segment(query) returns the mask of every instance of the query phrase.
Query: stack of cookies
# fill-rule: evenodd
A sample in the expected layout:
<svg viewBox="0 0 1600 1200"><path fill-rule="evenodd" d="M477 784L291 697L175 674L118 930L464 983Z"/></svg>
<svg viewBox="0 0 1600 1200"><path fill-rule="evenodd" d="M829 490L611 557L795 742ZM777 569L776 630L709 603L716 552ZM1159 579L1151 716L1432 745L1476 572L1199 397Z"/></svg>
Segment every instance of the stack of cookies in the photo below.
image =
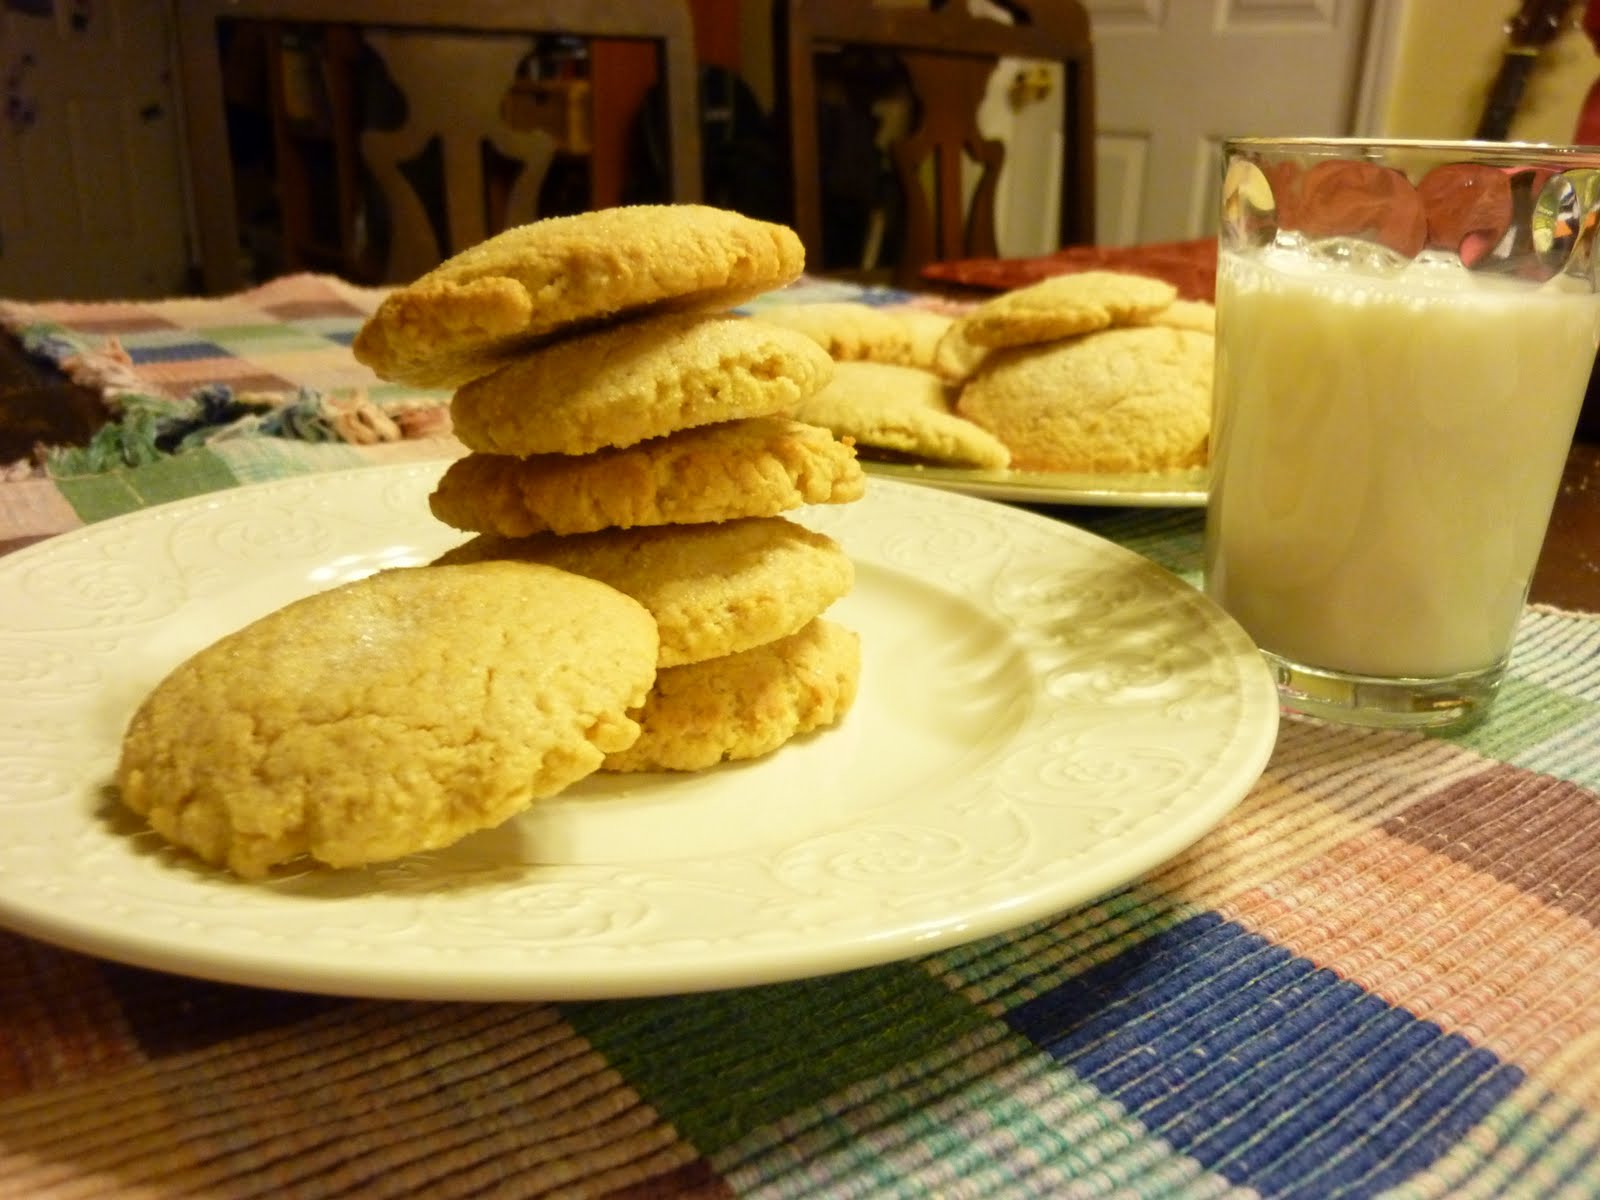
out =
<svg viewBox="0 0 1600 1200"><path fill-rule="evenodd" d="M730 314L733 304L793 281L803 267L803 250L788 228L701 206L639 206L536 222L491 239L389 296L354 342L356 355L384 378L454 388L451 409L457 436L472 452L450 466L429 502L440 521L480 535L445 555L439 566L496 561L552 567L598 580L638 601L657 620L659 672L643 706L630 714L643 730L633 745L607 753L601 769L616 771L694 770L767 753L798 734L836 723L853 701L861 662L857 636L820 615L853 584L853 564L836 542L781 515L804 505L858 500L866 483L849 441L787 415L828 384L835 366L827 352L802 333Z"/></svg>
<svg viewBox="0 0 1600 1200"><path fill-rule="evenodd" d="M1017 469L1042 472L1161 473L1204 466L1208 459L1214 343L1214 310L1210 304L1178 299L1176 288L1164 281L1128 273L1093 271L1055 276L988 300L959 317L942 338L935 354L935 370L960 391L955 410L1005 443Z"/></svg>
<svg viewBox="0 0 1600 1200"><path fill-rule="evenodd" d="M794 279L804 259L793 231L706 207L615 209L524 226L473 248L387 298L356 337L355 354L387 379L456 389L451 407L470 454L451 465L431 502L445 522L481 534L433 565L380 572L303 598L208 646L178 666L147 695L125 732L116 778L121 800L167 840L250 879L306 857L347 868L443 847L504 820L596 771L692 770L769 752L797 734L837 722L853 701L861 664L857 636L819 615L853 586L853 564L836 542L779 514L805 504L854 501L865 487L852 447L824 430L781 417L828 383L833 361L807 336L728 315L728 306Z"/></svg>

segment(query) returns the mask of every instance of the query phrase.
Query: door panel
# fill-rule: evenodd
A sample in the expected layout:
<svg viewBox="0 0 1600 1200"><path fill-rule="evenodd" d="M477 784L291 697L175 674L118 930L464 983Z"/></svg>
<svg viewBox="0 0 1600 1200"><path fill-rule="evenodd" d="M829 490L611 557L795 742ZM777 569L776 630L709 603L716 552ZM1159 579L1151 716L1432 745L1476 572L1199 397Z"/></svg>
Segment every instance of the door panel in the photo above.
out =
<svg viewBox="0 0 1600 1200"><path fill-rule="evenodd" d="M1109 245L1131 244L1140 240L1139 218L1141 198L1144 194L1150 143L1149 134L1123 134L1099 132L1096 142L1096 207L1097 243Z"/></svg>
<svg viewBox="0 0 1600 1200"><path fill-rule="evenodd" d="M1085 0L1094 32L1097 85L1097 242L1110 245L1188 238L1212 233L1215 217L1216 165L1221 137L1237 134L1343 135L1354 132L1371 0Z"/></svg>
<svg viewBox="0 0 1600 1200"><path fill-rule="evenodd" d="M1104 246L1183 239L1213 232L1220 138L1234 133L1328 135L1355 133L1368 25L1375 0L1087 0L1095 44L1096 104L1096 241ZM1011 147L996 197L997 235L1003 256L1046 253L1056 245L1060 143L1057 106L1019 93L1018 81L1043 70L1039 86L1060 88L1060 66L1008 60L996 71L980 115L980 128Z"/></svg>
<svg viewBox="0 0 1600 1200"><path fill-rule="evenodd" d="M177 115L168 64L169 25L163 0L105 0L92 4L56 0L0 5L0 195L0 294L18 298L129 297L177 293L183 289L187 257Z"/></svg>

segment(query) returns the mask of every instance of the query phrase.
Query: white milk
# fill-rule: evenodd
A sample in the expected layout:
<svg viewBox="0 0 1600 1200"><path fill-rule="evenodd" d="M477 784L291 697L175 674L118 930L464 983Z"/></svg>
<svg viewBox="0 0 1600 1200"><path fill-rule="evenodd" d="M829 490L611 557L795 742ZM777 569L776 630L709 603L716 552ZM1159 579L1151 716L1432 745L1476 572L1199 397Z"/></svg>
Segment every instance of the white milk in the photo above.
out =
<svg viewBox="0 0 1600 1200"><path fill-rule="evenodd" d="M1459 268L1413 267L1393 278L1354 277L1298 262L1274 250L1264 259L1222 254L1218 278L1217 417L1207 535L1207 590L1264 648L1299 664L1352 674L1433 678L1492 667L1506 655L1539 551L1594 357L1600 313L1595 296L1500 281L1482 284Z"/></svg>

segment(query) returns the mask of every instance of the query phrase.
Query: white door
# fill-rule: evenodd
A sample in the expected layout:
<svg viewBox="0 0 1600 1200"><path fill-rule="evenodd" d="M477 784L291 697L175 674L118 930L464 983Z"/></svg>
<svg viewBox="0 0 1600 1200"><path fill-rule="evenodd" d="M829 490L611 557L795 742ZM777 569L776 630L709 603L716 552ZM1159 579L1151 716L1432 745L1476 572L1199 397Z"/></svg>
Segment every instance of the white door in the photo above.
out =
<svg viewBox="0 0 1600 1200"><path fill-rule="evenodd" d="M188 254L179 140L181 129L169 64L170 37L165 0L10 0L0 5L0 295L16 298L134 297L182 292Z"/></svg>
<svg viewBox="0 0 1600 1200"><path fill-rule="evenodd" d="M1214 233L1220 139L1242 134L1327 136L1355 134L1363 79L1363 61L1374 0L1085 0L1093 30L1097 87L1097 241L1105 246L1184 239Z"/></svg>
<svg viewBox="0 0 1600 1200"><path fill-rule="evenodd" d="M1354 134L1363 82L1370 10L1389 0L1083 0L1091 18L1096 88L1096 242L1104 246L1186 239L1214 232L1220 138L1234 134ZM1063 82L1059 65L1005 60L996 71L980 114L980 129L1010 146L996 197L997 236L1002 256L1046 253L1056 246L1062 145L1057 94Z"/></svg>

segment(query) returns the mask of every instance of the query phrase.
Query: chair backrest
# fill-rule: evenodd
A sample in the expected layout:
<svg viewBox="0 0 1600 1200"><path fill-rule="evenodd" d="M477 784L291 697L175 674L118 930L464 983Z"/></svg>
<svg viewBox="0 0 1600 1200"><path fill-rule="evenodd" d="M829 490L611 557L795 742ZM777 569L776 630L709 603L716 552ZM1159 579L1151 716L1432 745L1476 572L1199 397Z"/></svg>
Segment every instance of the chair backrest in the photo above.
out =
<svg viewBox="0 0 1600 1200"><path fill-rule="evenodd" d="M923 265L933 260L996 255L995 192L1006 157L1006 146L981 132L977 113L994 70L1003 59L1041 60L1062 65L1061 130L1063 141L1059 244L1091 243L1094 236L1094 94L1092 45L1087 14L1079 0L1003 0L1012 22L971 15L966 0L932 0L919 6L906 0L780 0L775 15L775 42L781 67L781 105L789 133L794 225L807 249L808 265L824 269L823 155L819 125L818 56L857 51L889 57L898 63L915 108L908 129L891 137L886 148L897 181L904 236L894 263L895 283L914 284ZM969 204L964 202L963 159L971 159L981 170Z"/></svg>
<svg viewBox="0 0 1600 1200"><path fill-rule="evenodd" d="M651 0L647 3L621 3L613 0L261 0L185 0L173 6L186 128L192 214L202 288L211 293L234 290L247 283L242 261L219 48L223 21L295 22L319 26L353 26L382 43L388 67L395 78L422 70L392 31L426 32L454 46L447 52L468 58L499 51L467 49L471 34L554 34L647 42L657 47L671 136L668 176L672 200L697 201L702 192L694 25L686 0ZM422 241L423 217L404 199L390 168L404 153L404 145L457 102L481 112L484 92L505 93L511 76L441 75L437 71L407 96L413 118L392 138L365 139L361 150L378 179L385 180L400 260L391 255L390 278L414 272L424 259L453 253L488 232L482 198L446 198L446 244L431 256ZM518 137L510 127L490 132L488 123L475 116L463 119L485 135L470 153L478 154L485 143L503 157L524 163L516 185L498 207L515 216L528 216L527 197L549 160L549 150L540 136ZM441 142L444 184L481 190L481 170L470 164L461 127Z"/></svg>
<svg viewBox="0 0 1600 1200"><path fill-rule="evenodd" d="M364 36L406 102L406 120L397 129L364 131L361 136L362 156L385 200L388 222L385 279L398 282L413 280L456 251L537 216L539 192L558 145L557 137L542 129L513 129L503 113L508 86L529 48L518 39L372 29ZM442 219L436 220L423 195L406 172L406 164L420 158L431 146L438 149ZM517 167L504 202L495 205L494 182L485 170L485 147Z"/></svg>

